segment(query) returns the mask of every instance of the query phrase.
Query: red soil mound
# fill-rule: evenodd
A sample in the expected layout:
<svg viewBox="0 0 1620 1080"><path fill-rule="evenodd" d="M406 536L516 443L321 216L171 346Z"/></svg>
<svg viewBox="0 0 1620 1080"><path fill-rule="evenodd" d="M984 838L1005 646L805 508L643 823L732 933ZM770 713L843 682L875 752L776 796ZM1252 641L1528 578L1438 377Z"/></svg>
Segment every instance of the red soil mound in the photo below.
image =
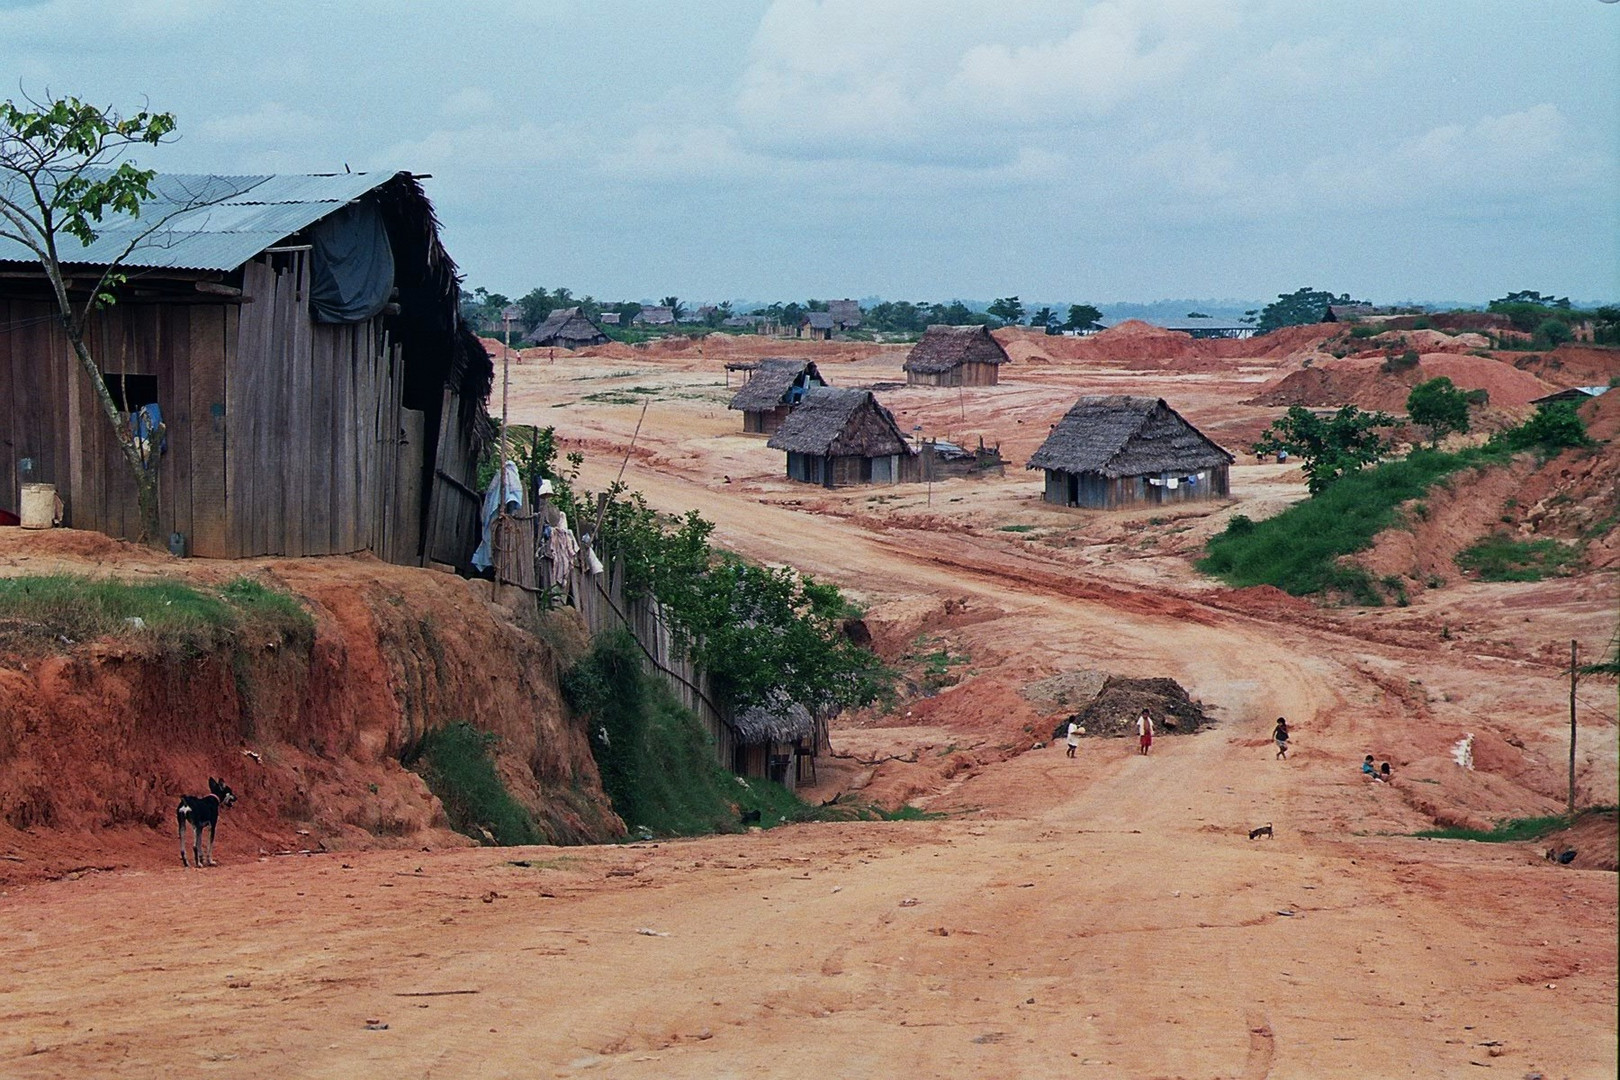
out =
<svg viewBox="0 0 1620 1080"><path fill-rule="evenodd" d="M1489 404L1498 408L1524 408L1531 400L1549 393L1552 388L1538 378L1495 359L1458 354L1426 354L1415 368L1401 372L1384 372L1382 357L1364 357L1325 361L1288 374L1245 403L1252 405L1330 407L1352 404L1365 409L1404 412L1406 399L1413 385L1444 375L1463 390L1484 389L1489 395Z"/></svg>
<svg viewBox="0 0 1620 1080"><path fill-rule="evenodd" d="M1564 344L1547 354L1498 353L1499 358L1512 363L1515 367L1535 375L1559 388L1579 386L1605 385L1620 374L1620 348L1600 346Z"/></svg>

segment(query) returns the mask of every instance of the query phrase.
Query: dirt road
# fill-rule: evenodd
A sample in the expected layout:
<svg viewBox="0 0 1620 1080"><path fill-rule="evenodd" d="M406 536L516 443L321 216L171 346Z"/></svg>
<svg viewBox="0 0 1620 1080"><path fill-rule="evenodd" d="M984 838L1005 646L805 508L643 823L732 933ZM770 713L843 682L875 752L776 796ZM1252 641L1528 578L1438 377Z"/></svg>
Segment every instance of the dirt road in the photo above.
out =
<svg viewBox="0 0 1620 1080"><path fill-rule="evenodd" d="M892 717L850 716L833 745L907 751L918 760L873 768L834 758L827 774L876 794L909 793L939 820L791 826L744 836L602 848L397 852L258 859L221 828L218 870L85 875L0 894L0 1076L119 1075L781 1077L1291 1077L1614 1076L1617 904L1614 874L1549 865L1527 846L1415 840L1436 812L1486 819L1557 810L1559 670L1538 643L1578 637L1596 649L1614 629L1613 577L1524 587L1460 585L1405 609L1324 612L1268 593L1234 594L1188 575L1181 551L1222 516L1076 519L1030 498L1030 479L835 494L788 485L760 441L735 434L715 361L633 365L569 360L519 371L514 416L544 421L591 454L584 479L594 489L613 479L641 409L633 385L663 386L624 474L656 506L709 516L722 544L835 581L862 601L880 644L899 654L916 638L968 658L958 683ZM1020 693L1032 679L1082 668L1177 678L1220 721L1204 734L1160 739L1147 758L1121 740L1088 740L1075 761L1045 742L1048 717ZM998 417L900 390L896 403L924 415L959 408L962 429L1036 424L1079 386L1154 385L1143 373L1045 373L998 396L1014 411ZM1582 743L1588 801L1615 801L1613 718ZM1300 497L1287 469L1247 466L1234 481L1249 508ZM1191 395L1216 423L1254 424L1224 405L1233 389L1208 376ZM1372 747L1398 762L1395 785L1362 784L1354 765ZM1297 729L1294 759L1276 762L1267 735L1279 713ZM1465 728L1478 734L1476 771L1456 767L1449 748ZM884 379L898 362L876 356L845 363L843 375ZM1250 841L1247 830L1270 822L1276 836Z"/></svg>

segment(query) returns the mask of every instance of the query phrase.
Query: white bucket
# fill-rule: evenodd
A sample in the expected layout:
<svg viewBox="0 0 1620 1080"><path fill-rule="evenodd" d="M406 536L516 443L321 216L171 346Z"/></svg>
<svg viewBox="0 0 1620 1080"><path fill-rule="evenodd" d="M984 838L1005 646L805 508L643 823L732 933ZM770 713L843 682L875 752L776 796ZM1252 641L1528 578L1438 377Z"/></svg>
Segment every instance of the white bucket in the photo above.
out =
<svg viewBox="0 0 1620 1080"><path fill-rule="evenodd" d="M31 483L21 485L20 500L20 526L27 529L47 529L60 522L63 514L63 505L53 484Z"/></svg>

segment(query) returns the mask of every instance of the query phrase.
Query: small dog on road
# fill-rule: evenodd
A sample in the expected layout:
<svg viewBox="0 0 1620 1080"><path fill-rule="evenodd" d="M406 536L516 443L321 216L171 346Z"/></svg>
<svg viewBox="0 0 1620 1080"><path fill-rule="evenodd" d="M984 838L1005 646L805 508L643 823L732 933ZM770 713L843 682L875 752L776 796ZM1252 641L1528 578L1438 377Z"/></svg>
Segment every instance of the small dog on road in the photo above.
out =
<svg viewBox="0 0 1620 1080"><path fill-rule="evenodd" d="M1267 825L1251 829L1248 834L1251 841L1263 836L1269 839L1274 837L1272 824L1268 823Z"/></svg>
<svg viewBox="0 0 1620 1080"><path fill-rule="evenodd" d="M215 831L221 808L231 806L237 799L230 788L221 781L209 777L210 794L203 796L183 795L176 811L182 865L203 866L202 835L206 827L208 835L206 865L215 865L213 855ZM191 825L193 833L192 864L187 864L185 835L188 821Z"/></svg>

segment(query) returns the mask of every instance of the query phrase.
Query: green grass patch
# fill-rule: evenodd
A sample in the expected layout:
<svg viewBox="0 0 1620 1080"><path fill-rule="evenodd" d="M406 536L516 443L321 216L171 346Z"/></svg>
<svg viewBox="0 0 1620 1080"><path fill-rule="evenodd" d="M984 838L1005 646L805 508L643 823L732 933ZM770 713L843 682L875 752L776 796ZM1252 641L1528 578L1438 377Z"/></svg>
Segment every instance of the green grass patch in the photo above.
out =
<svg viewBox="0 0 1620 1080"><path fill-rule="evenodd" d="M483 843L490 842L484 830L501 846L540 843L541 838L529 814L505 788L495 767L493 753L498 737L461 721L428 732L404 761L406 767L418 772L446 809L452 828Z"/></svg>
<svg viewBox="0 0 1620 1080"><path fill-rule="evenodd" d="M1480 580L1491 582L1517 581L1524 582L1540 581L1549 576L1562 576L1572 571L1581 561L1580 551L1552 538L1521 540L1499 532L1458 553L1454 560L1461 569L1477 574Z"/></svg>
<svg viewBox="0 0 1620 1080"><path fill-rule="evenodd" d="M1562 815L1553 816L1507 819L1498 822L1492 829L1484 830L1461 828L1446 828L1420 831L1411 835L1423 838L1465 840L1494 843L1531 841L1572 825L1571 819Z"/></svg>
<svg viewBox="0 0 1620 1080"><path fill-rule="evenodd" d="M1013 524L999 527L999 531L1014 533L1028 533L1036 527L1032 525Z"/></svg>
<svg viewBox="0 0 1620 1080"><path fill-rule="evenodd" d="M1376 604L1382 601L1376 582L1360 567L1339 563L1340 557L1367 549L1377 533L1398 523L1401 503L1421 497L1432 485L1461 470L1507 461L1506 452L1475 449L1454 453L1420 449L1405 458L1349 474L1315 496L1262 523L1235 514L1225 531L1211 538L1197 568L1236 587L1271 584L1293 595L1335 593L1357 603Z"/></svg>
<svg viewBox="0 0 1620 1080"><path fill-rule="evenodd" d="M231 642L238 631L247 628L270 632L286 642L307 647L314 638L314 621L295 597L248 578L238 578L218 591L168 579L134 582L67 574L0 578L0 647L31 651L56 649L106 637L146 635L165 651L191 657Z"/></svg>

